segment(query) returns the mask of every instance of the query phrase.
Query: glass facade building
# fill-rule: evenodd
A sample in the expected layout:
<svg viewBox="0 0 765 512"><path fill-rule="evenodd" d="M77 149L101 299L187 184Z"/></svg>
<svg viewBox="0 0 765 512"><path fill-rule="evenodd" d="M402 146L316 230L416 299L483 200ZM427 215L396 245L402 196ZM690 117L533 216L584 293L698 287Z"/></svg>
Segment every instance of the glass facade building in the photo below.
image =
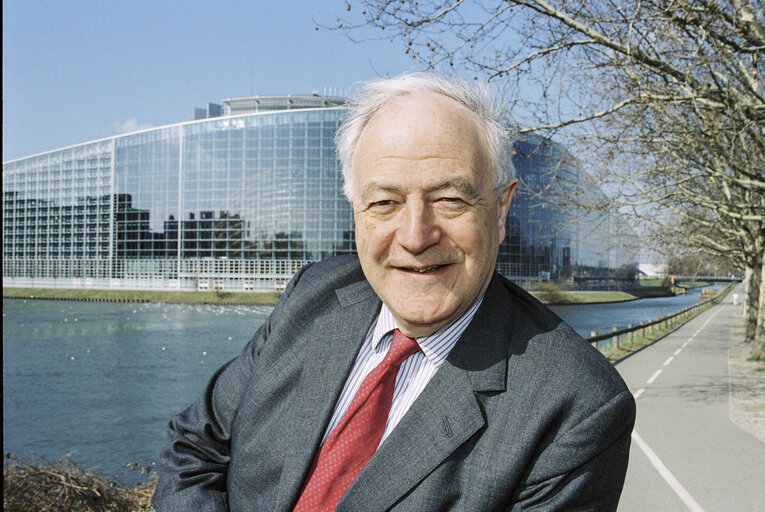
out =
<svg viewBox="0 0 765 512"><path fill-rule="evenodd" d="M561 146L541 137L526 135L516 142L513 151L513 162L519 181L519 185L511 205L506 222L506 236L498 251L498 271L509 277L519 279L553 279L570 276L576 263L577 251L576 241L572 234L572 226L568 207L555 199L561 189L575 189L579 179L579 164Z"/></svg>
<svg viewBox="0 0 765 512"><path fill-rule="evenodd" d="M352 211L342 192L342 179L332 139L344 115L341 98L284 96L227 99L228 114L108 138L3 163L3 286L223 290L239 291L280 289L299 268L309 262L355 251ZM579 168L560 146L543 139L528 138L518 142L514 159L522 183L507 218L507 236L498 254L498 271L514 279L571 278L579 267L576 229L567 213L530 192L551 181L577 183Z"/></svg>

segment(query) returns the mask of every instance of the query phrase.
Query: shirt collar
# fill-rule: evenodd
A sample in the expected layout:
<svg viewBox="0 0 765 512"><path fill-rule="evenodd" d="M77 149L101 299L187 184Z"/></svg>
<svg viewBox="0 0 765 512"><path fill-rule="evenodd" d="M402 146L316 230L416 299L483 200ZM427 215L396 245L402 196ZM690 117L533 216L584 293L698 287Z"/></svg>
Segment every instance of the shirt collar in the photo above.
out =
<svg viewBox="0 0 765 512"><path fill-rule="evenodd" d="M455 320L429 335L415 338L425 356L434 366L439 368L473 318L484 297L483 293L473 305ZM393 330L397 328L394 317L387 307L383 302L374 330L372 344L373 351L387 350ZM388 343L382 344L383 339Z"/></svg>

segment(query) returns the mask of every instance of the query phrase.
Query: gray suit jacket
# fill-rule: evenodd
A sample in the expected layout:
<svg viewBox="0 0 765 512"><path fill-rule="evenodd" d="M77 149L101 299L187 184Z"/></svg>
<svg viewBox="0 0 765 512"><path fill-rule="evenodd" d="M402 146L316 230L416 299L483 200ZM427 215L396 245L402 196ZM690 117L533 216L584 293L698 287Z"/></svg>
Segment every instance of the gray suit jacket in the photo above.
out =
<svg viewBox="0 0 765 512"><path fill-rule="evenodd" d="M633 397L611 364L548 309L511 282L495 274L476 316L434 377L339 502L338 511L615 510L626 470L635 409ZM270 317L238 357L214 374L202 398L170 422L170 441L161 458L159 483L152 502L157 511L289 511L296 501L334 407L365 336L380 308L380 301L363 276L356 257L339 257L309 266L295 276Z"/></svg>

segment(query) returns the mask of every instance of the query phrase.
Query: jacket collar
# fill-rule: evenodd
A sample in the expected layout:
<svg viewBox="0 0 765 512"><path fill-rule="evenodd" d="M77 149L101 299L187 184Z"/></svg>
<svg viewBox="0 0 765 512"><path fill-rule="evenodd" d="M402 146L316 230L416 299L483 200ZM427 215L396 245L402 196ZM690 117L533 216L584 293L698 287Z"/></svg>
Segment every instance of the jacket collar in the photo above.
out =
<svg viewBox="0 0 765 512"><path fill-rule="evenodd" d="M496 338L511 331L511 309L499 276L495 274L488 287L482 303L471 322L447 358L448 362L457 368L466 371L475 392L505 391L507 370L507 339ZM368 281L364 280L339 289L335 292L341 306L346 308L363 301L373 300L375 310L379 309L380 301Z"/></svg>

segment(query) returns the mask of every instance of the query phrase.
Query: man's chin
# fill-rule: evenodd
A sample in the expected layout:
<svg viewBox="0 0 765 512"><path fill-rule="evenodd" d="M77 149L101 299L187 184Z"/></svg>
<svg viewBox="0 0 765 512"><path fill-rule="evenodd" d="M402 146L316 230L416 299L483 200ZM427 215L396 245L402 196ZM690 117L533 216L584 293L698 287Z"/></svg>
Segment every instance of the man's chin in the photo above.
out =
<svg viewBox="0 0 765 512"><path fill-rule="evenodd" d="M443 303L424 303L420 302L416 303L407 302L406 304L387 304L397 322L398 326L405 331L409 331L408 335L421 336L429 335L458 317L460 313L459 309L455 307L445 308Z"/></svg>

